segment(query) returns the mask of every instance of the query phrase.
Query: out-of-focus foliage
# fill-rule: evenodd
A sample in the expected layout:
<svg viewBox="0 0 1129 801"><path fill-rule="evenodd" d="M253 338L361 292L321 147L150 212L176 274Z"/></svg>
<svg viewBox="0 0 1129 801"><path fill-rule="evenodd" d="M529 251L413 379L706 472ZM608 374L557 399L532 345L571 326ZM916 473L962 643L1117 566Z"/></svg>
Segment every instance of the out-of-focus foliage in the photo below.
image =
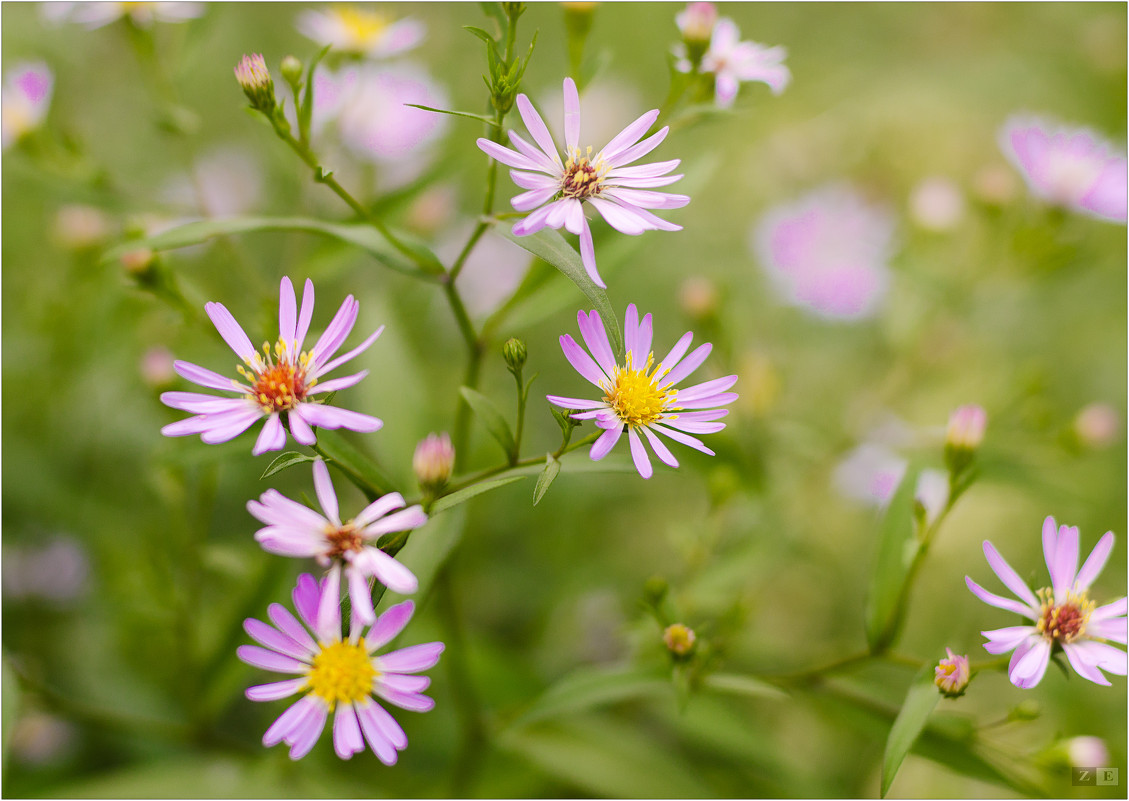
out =
<svg viewBox="0 0 1129 801"><path fill-rule="evenodd" d="M631 302L654 314L657 351L689 329L715 346L706 378L738 373L740 399L711 443L716 458L680 449L681 467L642 481L622 453L608 458L626 470L595 473L584 452L566 453L550 489L532 506L539 468L436 516L402 554L428 589L402 642L447 641L443 662L431 672L435 712L398 714L411 742L393 769L366 753L341 763L325 739L300 763L258 742L283 705L250 703L242 691L264 677L235 659L243 619L286 597L300 566L260 551L245 503L272 485L291 497L313 496L306 465L259 480L275 456L252 457L250 434L221 446L159 436L160 427L181 416L157 402L158 391L180 385L158 348L225 373L235 362L201 311L218 299L260 340L274 330L279 277L313 278L320 298L314 330L347 293L361 300L360 330L388 329L361 360L371 377L348 391L351 407L382 417L383 431L340 439L379 459L392 481L412 494L412 450L429 432L451 430L463 377L464 344L437 287L384 268L365 246L305 230L242 232L157 256L186 305L145 287L105 250L154 223L200 216L201 165L212 159L235 183L220 199L247 195L246 215L349 221L349 213L247 107L231 70L244 53L262 52L290 106L277 65L290 53L309 63L319 49L292 25L304 4L212 4L198 20L153 26L156 53L138 56L123 22L94 30L45 22L37 4L3 5L3 66L40 59L55 71L54 99L43 131L3 154L3 620L4 794L15 797L877 796L887 737L919 666L936 664L946 646L986 663L980 632L1013 622L966 591L965 574L998 591L980 547L990 538L1025 580L1046 583L1038 531L1046 514L1081 528L1083 554L1109 529L1118 543L1092 594L1101 604L1126 592L1126 227L1048 208L1031 197L996 145L997 130L1012 112L1031 111L1093 128L1121 147L1126 135L1126 8L1115 4L724 4L746 38L787 47L792 83L776 98L761 84L744 84L733 113L677 116L656 158L680 158L689 207L663 214L685 229L626 238L599 224L596 245L616 316ZM1101 688L1053 665L1036 689L1019 691L1000 670L978 673L963 698L941 700L891 786L892 796L1121 797L1125 787L1075 788L1056 743L1079 735L1101 736L1126 782L1125 678ZM960 403L980 403L990 416L977 479L943 524L906 601L896 660L871 660L811 681L762 683L759 677L804 671L866 650L865 606L881 529L878 511L837 490L835 467L891 415L915 433L899 454L917 466L941 468L944 421ZM748 243L754 225L771 207L844 179L893 212L897 228L890 289L875 317L855 322L826 321L778 302ZM428 163L402 184L392 164L365 164L324 136L337 179L450 264L480 212L488 159L473 145L482 123L447 116ZM667 97L677 4L597 4L583 48L584 132L595 144ZM515 394L500 349L511 335L528 344L525 456L553 452L562 435L542 395L582 390L557 343L590 301L558 272L534 266L541 287L495 329L477 390L511 420ZM461 28L488 24L478 4L389 5L427 25L426 42L401 58L443 89L449 108L490 116L482 42ZM571 57L561 5L531 3L520 21L519 52L540 32L521 87L552 120ZM921 223L914 190L937 176L957 187L963 211L940 231ZM669 588L659 605L699 634L698 662L672 661L653 613L658 575ZM528 254L491 234L459 280L487 294L494 274ZM67 206L99 208L109 231L88 247L68 246ZM1074 422L1094 402L1115 410L1112 434L1086 439ZM476 421L468 472L496 465L499 445ZM360 509L362 495L339 480L343 508ZM501 171L497 212L517 191ZM486 320L497 299L469 305L476 322Z"/></svg>

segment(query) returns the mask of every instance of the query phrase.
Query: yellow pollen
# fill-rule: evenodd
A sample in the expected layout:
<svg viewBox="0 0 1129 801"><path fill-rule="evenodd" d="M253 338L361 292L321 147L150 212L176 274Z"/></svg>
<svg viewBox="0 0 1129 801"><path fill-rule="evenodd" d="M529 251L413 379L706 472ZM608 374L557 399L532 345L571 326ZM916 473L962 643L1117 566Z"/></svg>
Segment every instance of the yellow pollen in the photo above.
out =
<svg viewBox="0 0 1129 801"><path fill-rule="evenodd" d="M643 368L638 370L632 368L630 360L625 368L616 368L613 385L604 398L622 422L631 427L646 426L656 421L666 412L671 410L667 405L674 396L674 391L659 386L658 375L651 373L654 354L650 354Z"/></svg>
<svg viewBox="0 0 1129 801"><path fill-rule="evenodd" d="M290 346L280 340L274 347L273 356L268 342L263 344L264 357L256 353L254 359L249 362L252 371L241 365L237 367L238 372L253 385L250 395L268 414L291 409L305 399L310 389L316 384L316 380L307 382L306 373L309 363L309 353L302 352L296 361L289 355L296 350L297 342Z"/></svg>
<svg viewBox="0 0 1129 801"><path fill-rule="evenodd" d="M308 690L325 700L332 712L336 703L355 703L371 695L374 683L379 674L373 666L365 646L364 640L360 639L357 643L339 642L323 648L315 658L308 672Z"/></svg>
<svg viewBox="0 0 1129 801"><path fill-rule="evenodd" d="M386 18L379 14L364 10L346 6L338 8L332 12L348 33L356 45L363 45L377 37L384 31L388 24Z"/></svg>
<svg viewBox="0 0 1129 801"><path fill-rule="evenodd" d="M1041 602L1040 615L1036 625L1038 630L1048 641L1055 642L1070 643L1083 635L1090 615L1095 610L1095 603L1088 599L1086 592L1079 593L1069 592L1065 601L1061 604L1055 604L1053 589L1045 587L1036 592Z"/></svg>
<svg viewBox="0 0 1129 801"><path fill-rule="evenodd" d="M585 155L581 155L579 149L574 149L565 163L565 173L561 180L560 191L561 197L583 199L599 195L602 190L602 177L606 170L606 166L602 161L592 164L592 147L588 146Z"/></svg>

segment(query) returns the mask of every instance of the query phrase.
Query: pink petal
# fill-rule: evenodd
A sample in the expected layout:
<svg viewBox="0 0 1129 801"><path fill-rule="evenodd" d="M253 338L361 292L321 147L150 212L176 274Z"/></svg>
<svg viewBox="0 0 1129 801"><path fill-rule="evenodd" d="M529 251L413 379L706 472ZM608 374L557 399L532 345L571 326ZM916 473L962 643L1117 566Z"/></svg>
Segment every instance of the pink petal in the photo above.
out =
<svg viewBox="0 0 1129 801"><path fill-rule="evenodd" d="M359 514L354 518L354 522L358 527L364 528L391 511L405 507L405 501L400 493L393 492L385 495L370 504Z"/></svg>
<svg viewBox="0 0 1129 801"><path fill-rule="evenodd" d="M612 377L605 374L587 352L582 349L569 334L561 336L559 340L564 354L569 362L579 374L591 383L597 386L601 386L602 382L609 381ZM590 405L576 408L591 408Z"/></svg>
<svg viewBox="0 0 1129 801"><path fill-rule="evenodd" d="M418 582L412 571L394 558L374 547L367 547L354 558L354 563L360 563L357 567L362 567L366 573L373 575L392 591L403 594L414 593L418 588ZM371 622L371 617L365 622Z"/></svg>
<svg viewBox="0 0 1129 801"><path fill-rule="evenodd" d="M663 386L676 384L693 372L702 364L712 351L712 343L704 343L699 346L686 357L673 365L668 373L662 377ZM679 391L680 396L684 397L702 384ZM691 339L684 337L687 347ZM665 358L663 362L664 367L669 364Z"/></svg>
<svg viewBox="0 0 1129 801"><path fill-rule="evenodd" d="M350 759L353 754L365 750L365 746L357 716L351 703L338 704L335 714L333 726L333 742L335 752L340 759Z"/></svg>
<svg viewBox="0 0 1129 801"><path fill-rule="evenodd" d="M313 390L309 391L308 395L322 394L337 391L348 388L355 385L368 375L369 370L363 370L358 373L318 383Z"/></svg>
<svg viewBox="0 0 1129 801"><path fill-rule="evenodd" d="M298 760L308 754L319 738L329 713L324 703L315 703L310 705L308 714L298 721L287 740L292 745L288 756L293 760Z"/></svg>
<svg viewBox="0 0 1129 801"><path fill-rule="evenodd" d="M641 429L658 458L667 465L673 468L679 467L678 461L662 441L646 427L642 427Z"/></svg>
<svg viewBox="0 0 1129 801"><path fill-rule="evenodd" d="M612 227L618 231L627 235L638 235L647 230L646 225L635 215L616 203L592 196L588 201Z"/></svg>
<svg viewBox="0 0 1129 801"><path fill-rule="evenodd" d="M185 379L204 387L225 391L236 391L240 392L249 391L240 382L186 361L176 360L173 364L174 370Z"/></svg>
<svg viewBox="0 0 1129 801"><path fill-rule="evenodd" d="M339 506L335 491L326 463L320 458L314 461L312 469L316 496L327 519L336 526L341 526L341 521L339 515Z"/></svg>
<svg viewBox="0 0 1129 801"><path fill-rule="evenodd" d="M598 287L602 288L606 288L606 284L599 275L597 268L595 257L593 240L590 227L585 219L579 236L580 250L582 259L582 263L587 274Z"/></svg>
<svg viewBox="0 0 1129 801"><path fill-rule="evenodd" d="M557 166L561 166L556 146L544 122L525 95L519 93L516 100L517 108L527 129L539 147Z"/></svg>
<svg viewBox="0 0 1129 801"><path fill-rule="evenodd" d="M1001 654L1012 650L1033 634L1037 634L1037 629L1032 626L1015 626L989 631L981 631L982 635L988 638L988 642L984 644L985 650L992 654Z"/></svg>
<svg viewBox="0 0 1129 801"><path fill-rule="evenodd" d="M287 737L297 724L310 713L312 707L318 702L308 694L293 704L285 710L265 732L262 741L264 746L271 747L277 744Z"/></svg>
<svg viewBox="0 0 1129 801"><path fill-rule="evenodd" d="M295 332L295 338L298 344L298 350L301 351L303 344L311 323L315 297L313 282L308 277L304 283L303 297Z"/></svg>
<svg viewBox="0 0 1129 801"><path fill-rule="evenodd" d="M318 403L306 403L300 405L301 415L310 425L328 429L334 429L343 428L362 433L370 433L378 430L384 425L380 419L364 414L340 408Z"/></svg>
<svg viewBox="0 0 1129 801"><path fill-rule="evenodd" d="M1096 684L1107 686L1111 686L1111 684L1092 661L1093 655L1081 647L1082 643L1064 643L1063 648L1070 663L1078 675Z"/></svg>
<svg viewBox="0 0 1129 801"><path fill-rule="evenodd" d="M250 687L246 689L245 696L250 700L260 702L280 700L300 692L306 685L308 681L307 677L302 676L297 678Z"/></svg>
<svg viewBox="0 0 1129 801"><path fill-rule="evenodd" d="M530 158L485 138L480 138L475 141L479 148L496 160L510 167L525 170L542 170L541 166Z"/></svg>
<svg viewBox="0 0 1129 801"><path fill-rule="evenodd" d="M966 584L973 593L984 602L996 607L1011 611L1033 620L1039 617L1038 609L1034 610L1017 601L998 596L982 588L966 575Z"/></svg>
<svg viewBox="0 0 1129 801"><path fill-rule="evenodd" d="M1114 536L1112 532L1107 532L1099 541L1092 551L1075 578L1073 587L1077 593L1088 589L1104 567L1114 544Z"/></svg>
<svg viewBox="0 0 1129 801"><path fill-rule="evenodd" d="M591 410L597 407L603 407L605 403L601 401L578 399L552 395L545 396L549 402L557 406L564 408L579 410Z"/></svg>
<svg viewBox="0 0 1129 801"><path fill-rule="evenodd" d="M444 649L444 644L440 642L432 642L399 649L375 658L374 662L379 671L389 673L414 673L429 669L435 665Z"/></svg>
<svg viewBox="0 0 1129 801"><path fill-rule="evenodd" d="M337 357L327 364L323 366L318 366L313 369L311 374L314 379L333 370L352 359L369 348L381 334L386 326L382 325L367 338L362 343L345 354ZM364 373L361 374L362 378Z"/></svg>
<svg viewBox="0 0 1129 801"><path fill-rule="evenodd" d="M398 726L388 713L377 704L370 701L364 700L357 705L357 715L366 739L375 754L382 763L389 766L394 765L397 760L397 749L384 732L379 722L385 718L398 728Z"/></svg>
<svg viewBox="0 0 1129 801"><path fill-rule="evenodd" d="M601 151L600 155L609 165L619 165L618 156L637 142L652 125L660 113L658 109L654 109L643 114L625 128L610 141Z"/></svg>
<svg viewBox="0 0 1129 801"><path fill-rule="evenodd" d="M333 642L340 639L341 633L340 598L340 564L335 564L330 569L324 581L317 610L316 622L314 629L319 641L325 643Z"/></svg>
<svg viewBox="0 0 1129 801"><path fill-rule="evenodd" d="M296 339L297 305L294 288L289 277L284 276L281 280L280 285L279 314L279 340L289 347Z"/></svg>
<svg viewBox="0 0 1129 801"><path fill-rule="evenodd" d="M633 461L638 471L642 478L648 479L653 475L653 471L648 454L634 428L629 428L628 433L630 448Z"/></svg>
<svg viewBox="0 0 1129 801"><path fill-rule="evenodd" d="M983 550L988 561L994 572L1015 595L1033 608L1040 608L1040 603L1034 594L1026 584L1003 558L989 541L983 541Z"/></svg>
<svg viewBox="0 0 1129 801"><path fill-rule="evenodd" d="M295 641L286 634L263 622L253 618L244 619L244 629L249 636L268 649L301 660L306 660L310 655L310 651Z"/></svg>
<svg viewBox="0 0 1129 801"><path fill-rule="evenodd" d="M359 303L350 294L342 303L327 328L319 338L310 353L311 361L316 365L331 357L340 347L355 325L359 309Z"/></svg>
<svg viewBox="0 0 1129 801"><path fill-rule="evenodd" d="M622 433L622 426L618 425L612 428L609 428L602 434L597 439L590 450L590 458L594 461L598 461L605 457L615 445Z"/></svg>
<svg viewBox="0 0 1129 801"><path fill-rule="evenodd" d="M223 304L215 302L205 303L205 311L224 340L240 358L249 363L254 359L256 352L246 334Z"/></svg>
<svg viewBox="0 0 1129 801"><path fill-rule="evenodd" d="M1009 665L1009 677L1016 686L1025 689L1033 687L1039 683L1045 673L1049 660L1051 648L1049 643L1039 635L1035 635L1020 645L1014 653Z"/></svg>
<svg viewBox="0 0 1129 801"><path fill-rule="evenodd" d="M278 603L272 603L268 608L268 615L271 621L280 629L310 652L316 651L317 645L303 625L282 605Z"/></svg>
<svg viewBox="0 0 1129 801"><path fill-rule="evenodd" d="M242 645L237 648L237 657L242 661L255 667L274 672L302 674L308 672L308 664L272 650L252 645Z"/></svg>
<svg viewBox="0 0 1129 801"><path fill-rule="evenodd" d="M269 416L254 445L252 452L256 456L268 451L280 450L284 447L286 440L286 432L278 413L274 413ZM242 432L247 426L243 426L238 433Z"/></svg>
<svg viewBox="0 0 1129 801"><path fill-rule="evenodd" d="M665 139L669 130L669 126L661 129L646 139L626 149L612 157L605 156L609 164L613 164L616 168L628 165L651 152Z"/></svg>
<svg viewBox="0 0 1129 801"><path fill-rule="evenodd" d="M201 440L206 443L213 444L229 441L243 432L262 417L261 412L257 408L223 413L219 415L207 415L206 420L212 425L209 429L201 433Z"/></svg>
<svg viewBox="0 0 1129 801"><path fill-rule="evenodd" d="M693 448L701 452L711 456L716 455L712 450L693 437L681 432L656 423L652 423L649 429L662 434L675 441Z"/></svg>
<svg viewBox="0 0 1129 801"><path fill-rule="evenodd" d="M1069 591L1075 580L1078 565L1079 547L1079 530L1076 526L1060 526L1056 555L1054 563L1048 565L1050 571L1056 602L1063 603L1066 599Z"/></svg>
<svg viewBox="0 0 1129 801"><path fill-rule="evenodd" d="M585 345L605 374L609 376L615 375L616 363L604 325L598 313L593 310L586 315L583 311L578 312L578 325Z"/></svg>
<svg viewBox="0 0 1129 801"><path fill-rule="evenodd" d="M411 619L414 609L414 603L409 600L390 607L380 615L369 631L365 638L368 651L372 653L395 638L404 628Z"/></svg>
<svg viewBox="0 0 1129 801"><path fill-rule="evenodd" d="M578 148L580 127L580 109L578 93L575 82L570 77L564 79L563 90L564 122L566 149L570 152Z"/></svg>

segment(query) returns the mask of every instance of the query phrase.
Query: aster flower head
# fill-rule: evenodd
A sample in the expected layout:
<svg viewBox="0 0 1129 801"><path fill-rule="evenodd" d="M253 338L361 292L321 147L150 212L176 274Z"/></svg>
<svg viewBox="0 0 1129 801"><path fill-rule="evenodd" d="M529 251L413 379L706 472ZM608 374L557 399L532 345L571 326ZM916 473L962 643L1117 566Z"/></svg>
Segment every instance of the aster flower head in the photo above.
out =
<svg viewBox="0 0 1129 801"><path fill-rule="evenodd" d="M988 540L983 543L984 553L994 572L1020 600L1014 600L991 593L966 576L966 584L977 597L988 604L1021 615L1029 620L1028 624L981 632L989 640L984 646L989 653L997 654L1014 651L1008 670L1010 680L1019 688L1035 687L1043 677L1052 653L1062 649L1074 671L1085 679L1103 685L1110 685L1102 671L1126 676L1128 666L1125 652L1107 642L1127 643L1126 597L1101 606L1089 599L1088 590L1104 566L1113 547L1114 534L1106 532L1079 570L1077 566L1079 551L1079 529L1069 526L1057 527L1054 517L1046 517L1043 528L1043 550L1052 586L1033 592Z"/></svg>
<svg viewBox="0 0 1129 801"><path fill-rule="evenodd" d="M1017 114L1008 119L999 134L999 144L1004 154L1022 174L1031 192L1049 203L1113 222L1126 223L1129 206L1129 179L1127 175L1127 160L1123 149L1117 149L1100 136L1086 128L1065 126L1048 120Z"/></svg>
<svg viewBox="0 0 1129 801"><path fill-rule="evenodd" d="M894 226L892 217L886 210L867 203L853 188L835 183L817 190L796 201L770 210L753 229L750 243L776 292L784 302L809 310L826 319L852 321L873 315L878 309L889 282L889 269L886 262L891 254Z"/></svg>
<svg viewBox="0 0 1129 801"><path fill-rule="evenodd" d="M530 235L543 228L564 229L579 236L581 260L590 278L600 287L606 287L597 270L592 235L583 205L590 204L615 230L635 236L646 230L681 230L681 226L666 221L648 210L681 208L689 202L689 196L652 191L654 187L670 185L683 176L666 174L678 166L680 159L628 167L653 150L666 138L669 126L639 141L659 116L658 108L643 114L594 154L591 146L580 148L580 108L577 87L570 77L563 84L565 151L563 160L544 121L524 93L517 96L517 107L536 147L511 130L508 135L516 151L481 137L477 141L479 148L498 161L510 167L512 180L527 191L512 198L512 207L521 212L532 212L512 226L514 236Z"/></svg>
<svg viewBox="0 0 1129 801"><path fill-rule="evenodd" d="M343 573L347 584L354 614L362 623L368 624L376 620L367 579L374 578L393 591L406 594L415 592L419 584L410 570L375 546L376 540L385 533L412 530L425 524L428 518L419 505L405 508L406 503L400 493L390 493L374 501L353 519L342 522L336 494L325 462L319 459L313 462L313 476L316 493L323 515L270 489L247 504L248 511L267 526L256 532L255 538L268 552L301 558L316 558L321 566L330 568L330 577L337 586Z"/></svg>
<svg viewBox="0 0 1129 801"><path fill-rule="evenodd" d="M338 95L342 101L336 112L342 143L357 157L386 167L395 166L410 159L422 163L426 150L447 131L447 119L443 116L412 107L411 103L443 108L447 105L446 93L430 76L420 69L403 66L385 68L369 64L343 69L337 78L340 88ZM315 99L315 115L319 111Z"/></svg>
<svg viewBox="0 0 1129 801"><path fill-rule="evenodd" d="M42 4L43 16L52 22L70 21L80 24L89 29L99 28L121 19L128 19L132 24L145 28L152 26L154 22L165 22L176 23L199 17L204 13L207 4L200 2L171 2L163 0L159 2L54 2Z"/></svg>
<svg viewBox="0 0 1129 801"><path fill-rule="evenodd" d="M176 361L173 368L184 378L206 388L238 393L240 397L230 398L191 392L164 392L159 399L168 406L191 413L195 416L164 426L161 433L167 437L200 434L203 441L210 444L230 441L261 419L267 420L252 450L255 455L282 448L287 440L281 414L286 414L290 433L296 441L307 446L316 443L313 427L332 429L342 428L365 433L377 431L384 424L376 417L319 403L314 396L351 387L367 376L367 370L322 382L321 377L365 351L383 331L383 325L352 351L333 358L356 324L360 304L351 295L346 298L323 334L309 352L301 350L313 315L314 289L311 280L306 280L300 313L291 279L284 277L280 284L279 338L273 349L266 342L260 354L230 312L219 302L206 303L205 310L223 339L244 362L236 368L244 381L229 379L208 369L185 361Z"/></svg>
<svg viewBox="0 0 1129 801"><path fill-rule="evenodd" d="M247 688L246 695L252 701L273 701L303 693L303 697L289 707L265 732L262 743L269 748L283 741L289 745L291 760L307 755L319 738L332 712L334 752L344 760L365 749L366 742L384 765L396 764L398 752L407 748L407 736L393 717L376 699L413 711L428 712L435 702L423 694L431 680L417 674L434 666L445 646L440 642L420 644L377 655L377 651L397 636L409 621L415 608L410 600L388 608L367 630L354 619L348 639L342 639L338 589L331 574L320 585L310 574L302 574L291 596L300 619L277 602L267 607L271 624L252 618L244 620L244 629L259 645L241 645L237 650L238 657L247 664L277 673L294 674L293 678Z"/></svg>
<svg viewBox="0 0 1129 801"><path fill-rule="evenodd" d="M607 455L623 433L627 433L632 457L639 474L646 479L653 474L644 438L659 460L671 467L678 467L678 462L657 433L709 455L715 454L693 435L716 433L726 426L716 421L728 414L728 409L713 408L733 402L739 396L727 390L738 380L735 374L680 389L675 386L701 365L712 349L709 343L701 345L686 355L693 337L691 331L684 334L665 357L656 363L652 345L652 315L646 314L640 321L636 305L629 304L625 319L626 356L622 366L615 360L602 319L596 311L578 313L578 323L583 340L591 356L567 334L559 338L566 360L585 378L601 390L603 396L596 401L549 395L549 402L572 411L573 420L592 419L604 431L591 447L590 457L596 461Z"/></svg>
<svg viewBox="0 0 1129 801"><path fill-rule="evenodd" d="M48 112L53 90L54 76L52 71L44 62L18 64L6 73L0 101L0 145L4 150L27 134L40 127L44 121Z"/></svg>
<svg viewBox="0 0 1129 801"><path fill-rule="evenodd" d="M739 29L732 19L723 17L713 25L708 48L700 61L700 71L714 75L715 102L720 109L733 106L741 82L758 81L767 84L773 93L779 95L790 82L791 74L783 62L787 54L786 48L780 46L770 47L751 41L740 41ZM693 68L692 55L684 43L675 47L676 65L681 72L690 72ZM691 7L705 4L694 3L682 14L689 15ZM686 31L680 18L679 25L686 37Z"/></svg>
<svg viewBox="0 0 1129 801"><path fill-rule="evenodd" d="M300 32L320 45L329 45L335 51L379 59L399 54L413 48L423 40L426 30L423 24L414 19L408 18L394 21L388 16L369 7L336 6L321 9L304 11L297 16L296 26Z"/></svg>

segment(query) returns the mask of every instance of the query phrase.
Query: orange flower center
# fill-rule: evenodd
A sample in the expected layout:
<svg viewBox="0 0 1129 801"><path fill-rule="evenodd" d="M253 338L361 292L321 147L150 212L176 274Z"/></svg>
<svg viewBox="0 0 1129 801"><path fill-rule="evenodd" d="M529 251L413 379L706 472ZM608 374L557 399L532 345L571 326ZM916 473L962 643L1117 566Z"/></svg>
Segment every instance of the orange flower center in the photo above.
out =
<svg viewBox="0 0 1129 801"><path fill-rule="evenodd" d="M1066 601L1061 604L1054 604L1053 589L1045 588L1037 592L1042 602L1037 628L1048 641L1067 643L1072 642L1085 633L1086 624L1095 607L1094 602L1089 600L1085 592L1078 594L1069 592Z"/></svg>
<svg viewBox="0 0 1129 801"><path fill-rule="evenodd" d="M268 343L263 344L264 358L257 353L249 363L252 371L241 365L236 369L252 384L252 391L248 396L257 402L266 415L289 410L305 400L310 389L317 383L316 379L307 382L306 375L309 362L309 353L302 352L296 360L291 357L289 347L281 340L275 345L273 355Z"/></svg>

